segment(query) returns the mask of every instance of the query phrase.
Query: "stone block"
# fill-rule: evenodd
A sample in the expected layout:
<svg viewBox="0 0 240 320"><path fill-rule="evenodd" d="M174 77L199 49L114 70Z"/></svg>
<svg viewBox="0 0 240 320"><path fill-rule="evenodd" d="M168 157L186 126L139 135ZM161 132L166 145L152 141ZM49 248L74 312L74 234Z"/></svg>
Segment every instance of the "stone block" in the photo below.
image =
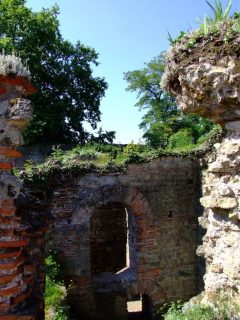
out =
<svg viewBox="0 0 240 320"><path fill-rule="evenodd" d="M3 171L1 172L0 173L0 199L4 199L7 197L15 197L17 196L19 192L21 187L21 183L17 177L12 175L10 172Z"/></svg>

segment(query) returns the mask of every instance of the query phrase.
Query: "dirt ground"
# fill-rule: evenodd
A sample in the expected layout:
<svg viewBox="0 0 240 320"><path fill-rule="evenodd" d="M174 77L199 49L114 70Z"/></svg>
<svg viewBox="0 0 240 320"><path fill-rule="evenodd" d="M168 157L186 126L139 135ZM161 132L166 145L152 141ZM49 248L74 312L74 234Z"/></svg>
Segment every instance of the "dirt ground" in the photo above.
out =
<svg viewBox="0 0 240 320"><path fill-rule="evenodd" d="M142 310L142 305L141 301L131 301L127 303L128 307L128 312L141 312Z"/></svg>
<svg viewBox="0 0 240 320"><path fill-rule="evenodd" d="M128 302L128 308L129 316L129 320L148 320L146 319L145 319L141 311L142 311L142 302L140 301L130 301L132 302Z"/></svg>

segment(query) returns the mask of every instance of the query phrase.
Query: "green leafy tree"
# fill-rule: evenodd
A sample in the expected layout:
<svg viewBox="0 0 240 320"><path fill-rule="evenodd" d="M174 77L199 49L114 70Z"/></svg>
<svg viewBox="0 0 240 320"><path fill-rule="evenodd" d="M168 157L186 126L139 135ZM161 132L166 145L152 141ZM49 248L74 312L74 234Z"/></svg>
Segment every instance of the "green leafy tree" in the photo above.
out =
<svg viewBox="0 0 240 320"><path fill-rule="evenodd" d="M49 9L43 9L38 12L34 12L26 6L26 0L0 0L0 50L6 53L12 53L14 50L28 64L32 77L33 84L37 87L38 91L32 98L34 109L33 119L25 132L25 140L29 143L36 141L46 140L56 142L83 142L89 139L92 135L86 132L83 126L83 122L87 121L93 129L96 129L97 123L100 119L101 114L99 109L100 101L104 95L107 85L103 78L93 77L92 70L92 66L98 66L98 56L94 49L85 46L78 42L75 45L68 41L63 39L59 29L59 22L57 17L59 13L58 7L56 5ZM110 133L110 141L114 134Z"/></svg>
<svg viewBox="0 0 240 320"><path fill-rule="evenodd" d="M137 92L137 103L134 105L141 110L145 108L146 112L139 126L141 128L145 131L143 137L153 146L167 147L170 137L175 133L184 128L188 128L191 133L194 142L196 142L199 137L203 135L211 129L212 125L209 121L194 115L183 115L178 109L174 98L160 88L160 84L159 84L164 72L165 64L164 52L146 64L144 68L138 70L130 71L124 74L124 78L128 83L127 91Z"/></svg>

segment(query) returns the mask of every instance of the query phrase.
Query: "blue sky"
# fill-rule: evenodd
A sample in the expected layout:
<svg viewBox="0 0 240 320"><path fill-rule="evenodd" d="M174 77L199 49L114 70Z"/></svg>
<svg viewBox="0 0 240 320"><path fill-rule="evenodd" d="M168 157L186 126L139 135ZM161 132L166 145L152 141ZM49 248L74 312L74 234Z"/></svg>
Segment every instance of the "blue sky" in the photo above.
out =
<svg viewBox="0 0 240 320"><path fill-rule="evenodd" d="M205 15L210 13L210 9L204 0L36 0L27 0L27 5L35 11L39 11L42 7L48 8L57 3L60 9L59 20L63 37L75 43L78 39L84 44L94 48L99 54L100 65L94 70L94 74L105 78L110 87L101 103L102 121L100 125L105 130L116 130L116 142L127 143L132 141L137 142L141 139L143 132L138 128L142 115L134 105L136 101L136 94L125 91L127 84L123 79L123 73L144 67L144 63L149 61L163 51L168 49L167 31L169 31L173 37L177 36L181 30L186 31L197 25L196 21L197 17L201 18ZM232 11L240 11L240 0L233 0ZM228 0L222 0L224 7L226 7Z"/></svg>

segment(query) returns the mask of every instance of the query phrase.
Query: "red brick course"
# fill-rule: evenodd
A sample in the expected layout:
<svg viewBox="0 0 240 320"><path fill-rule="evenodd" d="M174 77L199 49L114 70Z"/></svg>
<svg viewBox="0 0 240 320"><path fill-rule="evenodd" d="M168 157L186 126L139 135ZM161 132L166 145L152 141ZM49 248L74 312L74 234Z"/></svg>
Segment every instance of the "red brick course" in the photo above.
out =
<svg viewBox="0 0 240 320"><path fill-rule="evenodd" d="M0 162L0 170L11 170L12 168L12 163L6 162Z"/></svg>
<svg viewBox="0 0 240 320"><path fill-rule="evenodd" d="M4 206L0 207L0 215L4 217L5 216L13 216L15 214L16 208L14 207L2 207Z"/></svg>
<svg viewBox="0 0 240 320"><path fill-rule="evenodd" d="M0 147L0 155L3 155L7 157L19 158L22 157L22 154L19 152L13 149L8 148L4 147Z"/></svg>
<svg viewBox="0 0 240 320"><path fill-rule="evenodd" d="M5 248L20 247L24 247L29 245L29 240L25 239L20 239L18 240L14 240L4 241L0 241L0 248Z"/></svg>
<svg viewBox="0 0 240 320"><path fill-rule="evenodd" d="M38 319L34 316L26 316L22 315L24 316L18 315L10 315L4 314L6 315L0 315L0 320L36 320Z"/></svg>
<svg viewBox="0 0 240 320"><path fill-rule="evenodd" d="M8 173L4 173L2 183L5 183L2 193L7 197L0 200L0 268L1 273L0 280L0 296L5 303L0 303L0 319L7 320L34 320L35 316L18 315L14 315L14 311L25 302L31 293L30 287L32 284L32 277L24 275L24 265L29 255L29 250L30 236L33 234L25 231L29 227L22 220L22 215L16 215L15 200L19 192L20 186L15 177L11 177L12 164L8 158L19 158L23 155L13 148L22 140L20 138L15 140L10 137L8 140L8 147L0 146L0 154L1 158L5 157L5 159L0 161L0 171L9 171ZM10 97L20 98L23 94L33 94L37 90L25 77L19 76L13 76L11 77L0 75L0 84L1 82L0 96L8 92ZM22 121L27 122L30 114L29 111L21 110L21 120L14 119L14 125L21 122L20 126L15 126L20 132L23 128ZM9 129L12 124L11 119L6 119ZM22 104L19 104L18 108L22 108ZM18 90L16 90L15 86L18 86Z"/></svg>

